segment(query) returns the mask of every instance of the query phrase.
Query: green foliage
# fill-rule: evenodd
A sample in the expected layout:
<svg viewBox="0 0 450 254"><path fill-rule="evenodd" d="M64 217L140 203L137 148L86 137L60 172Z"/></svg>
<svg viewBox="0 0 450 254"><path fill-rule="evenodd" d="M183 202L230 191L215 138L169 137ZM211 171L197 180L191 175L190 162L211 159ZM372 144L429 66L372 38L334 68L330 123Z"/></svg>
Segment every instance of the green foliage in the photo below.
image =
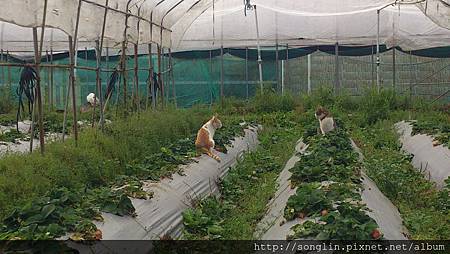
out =
<svg viewBox="0 0 450 254"><path fill-rule="evenodd" d="M309 146L306 153L302 155L300 161L291 169L292 175L290 179L292 184L298 186L296 194L290 197L284 211L284 216L288 221L298 217L303 218L307 217L314 218L320 217L319 222L309 221L292 227L294 234L288 237L292 239L305 238L313 238L319 240L346 240L350 239L361 240L373 239L372 233L377 227L375 221L365 214L366 206L359 204L361 198L358 192L361 188L360 177L360 170L361 166L358 160L358 155L354 150L344 126L341 122L339 128L325 135L312 133L312 131L307 132L305 138ZM308 121L314 121L311 117Z"/></svg>
<svg viewBox="0 0 450 254"><path fill-rule="evenodd" d="M338 205L336 210L331 212L326 215L321 217L317 223L313 221L307 221L301 224L295 225L293 228L294 234L288 238L290 239L307 238L313 238L317 240L373 240L372 233L377 229L377 225L374 220L369 217L365 212L366 208L360 205L355 205L344 202Z"/></svg>
<svg viewBox="0 0 450 254"><path fill-rule="evenodd" d="M11 91L9 87L5 86L1 87L0 88L0 114L4 114L8 113L12 111L14 107L14 103Z"/></svg>
<svg viewBox="0 0 450 254"><path fill-rule="evenodd" d="M302 217L310 216L323 210L326 210L332 208L331 200L327 198L325 192L319 188L320 184L315 183L313 184L306 184L300 185L296 192L296 195L291 196L288 201L285 209L284 216L287 220L291 220L297 217Z"/></svg>
<svg viewBox="0 0 450 254"><path fill-rule="evenodd" d="M252 101L255 112L261 113L282 112L288 112L293 110L298 104L293 96L288 94L289 95L279 96L274 91L267 90L263 93L258 93Z"/></svg>
<svg viewBox="0 0 450 254"><path fill-rule="evenodd" d="M219 239L223 237L222 236L224 230L222 226L223 223L222 218L225 217L230 208L222 203L215 197L210 197L201 201L195 209L190 209L186 210L183 214L183 223L185 227L185 238L192 240L196 239L207 240Z"/></svg>
<svg viewBox="0 0 450 254"><path fill-rule="evenodd" d="M450 150L450 121L447 116L443 115L438 116L440 117L430 118L426 120L420 121L421 120L412 122L413 128L412 135L421 134L426 134L431 135L440 143L446 145Z"/></svg>
<svg viewBox="0 0 450 254"><path fill-rule="evenodd" d="M291 178L292 183L295 184L303 182L318 182L326 180L339 181L351 181L356 183L359 182L359 174L358 155L353 149L347 134L341 129L336 129L336 130L325 135L318 135L310 137L308 141L311 145L308 149L308 153L302 156L302 159L290 170L293 174Z"/></svg>
<svg viewBox="0 0 450 254"><path fill-rule="evenodd" d="M412 239L448 239L450 236L449 211L450 201L448 190L444 188L442 191L437 191L431 182L426 179L419 171L412 166L410 162L412 157L401 152L397 134L392 125L399 120L395 119L390 120L380 121L373 125L367 128L355 128L353 132L354 137L360 145L365 156L364 165L369 176L376 183L379 188L399 209L405 224L409 231ZM425 118L419 115L418 118ZM392 112L391 117L395 115Z"/></svg>
<svg viewBox="0 0 450 254"><path fill-rule="evenodd" d="M380 120L384 120L389 117L390 111L400 109L409 109L409 103L407 99L397 94L392 90L387 90L383 89L379 91L375 89L369 89L365 91L365 92L360 101L360 109L363 113L363 118L361 119L360 126L369 125L373 124Z"/></svg>
<svg viewBox="0 0 450 254"><path fill-rule="evenodd" d="M11 129L8 131L6 131L2 133L0 131L0 141L7 142L14 142L19 139L19 140L25 138L25 136L23 133L19 132L15 129Z"/></svg>

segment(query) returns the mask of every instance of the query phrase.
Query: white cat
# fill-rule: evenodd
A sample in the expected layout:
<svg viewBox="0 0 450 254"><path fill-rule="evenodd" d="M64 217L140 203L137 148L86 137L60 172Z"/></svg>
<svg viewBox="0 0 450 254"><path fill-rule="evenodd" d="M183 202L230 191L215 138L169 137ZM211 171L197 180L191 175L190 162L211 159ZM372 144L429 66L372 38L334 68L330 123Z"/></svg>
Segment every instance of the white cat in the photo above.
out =
<svg viewBox="0 0 450 254"><path fill-rule="evenodd" d="M320 130L323 135L324 135L329 132L334 130L336 128L336 124L333 118L330 114L326 109L322 107L318 107L315 113L315 117L319 120L320 126Z"/></svg>

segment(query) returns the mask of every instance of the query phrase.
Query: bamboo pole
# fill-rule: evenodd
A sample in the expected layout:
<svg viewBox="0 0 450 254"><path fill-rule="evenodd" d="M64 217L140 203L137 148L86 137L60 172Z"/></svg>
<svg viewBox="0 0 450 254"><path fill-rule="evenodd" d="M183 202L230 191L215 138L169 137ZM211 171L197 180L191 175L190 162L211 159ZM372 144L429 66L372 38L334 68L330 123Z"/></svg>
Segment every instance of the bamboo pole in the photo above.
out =
<svg viewBox="0 0 450 254"><path fill-rule="evenodd" d="M4 68L2 65L1 72L1 83L5 83L5 75ZM3 64L4 60L4 50L2 49L0 49L0 60Z"/></svg>
<svg viewBox="0 0 450 254"><path fill-rule="evenodd" d="M41 89L41 83L40 66L41 56L40 52L38 48L37 28L33 28L33 36L35 52L36 75L36 89L35 87L36 93L35 100L37 100L38 114L39 134L40 148L41 154L43 154L45 150L44 144L44 140L43 117L43 107ZM33 138L33 136L31 136L31 141ZM33 106L33 110L34 112L34 108ZM32 152L32 148L31 146L31 150ZM42 40L41 43L42 45Z"/></svg>
<svg viewBox="0 0 450 254"><path fill-rule="evenodd" d="M75 29L74 37L69 37L69 46L71 50L69 53L70 58L71 62L70 74L71 78L72 100L73 114L73 124L74 132L75 144L77 147L78 143L78 134L77 113L76 99L75 86L76 79L75 76L75 54L77 47L77 40L79 25L80 16L82 3L82 0L79 0Z"/></svg>
<svg viewBox="0 0 450 254"><path fill-rule="evenodd" d="M276 79L276 91L279 92L280 88L280 83L279 64L278 46L278 41L276 41L275 50L275 63Z"/></svg>
<svg viewBox="0 0 450 254"><path fill-rule="evenodd" d="M340 91L340 82L339 65L339 45L337 41L335 44L335 93L339 93Z"/></svg>
<svg viewBox="0 0 450 254"><path fill-rule="evenodd" d="M50 78L50 72L48 66L46 69L47 78L47 82L46 85L47 83L46 89L47 87L47 99L48 107L49 111L51 111L50 94L50 82L49 84ZM46 63L49 63L49 53L47 49L46 52Z"/></svg>
<svg viewBox="0 0 450 254"><path fill-rule="evenodd" d="M162 102L162 108L164 108L164 85L161 74L161 53L162 47L159 45L157 45L158 60L158 81L160 89L160 95Z"/></svg>
<svg viewBox="0 0 450 254"><path fill-rule="evenodd" d="M220 93L220 97L221 105L223 108L224 104L224 54L223 43L221 46L221 70L220 74L221 74Z"/></svg>
<svg viewBox="0 0 450 254"><path fill-rule="evenodd" d="M288 68L289 66L288 62L289 58L289 46L290 45L286 44L286 55L285 70L285 77L284 79L287 84L287 79L289 76Z"/></svg>
<svg viewBox="0 0 450 254"><path fill-rule="evenodd" d="M210 77L213 77L213 67L212 54L212 50L210 50L209 53L209 63L210 73ZM212 106L213 102L213 95L212 84L209 86L209 90L210 104L208 105ZM210 82L212 83L214 82Z"/></svg>
<svg viewBox="0 0 450 254"><path fill-rule="evenodd" d="M176 109L177 107L177 100L176 87L174 77L173 60L172 55L171 48L169 48L169 64L170 74L173 90L173 96L175 107Z"/></svg>
<svg viewBox="0 0 450 254"><path fill-rule="evenodd" d="M158 83L155 84L154 82L154 78L153 78L155 74L154 70L154 66L152 49L152 45L150 43L149 46L149 52L150 56L149 57L150 65L151 77L150 75L151 80L151 84L152 102L152 109L155 110L156 110L157 102L157 91L155 91L155 87L158 87Z"/></svg>
<svg viewBox="0 0 450 254"><path fill-rule="evenodd" d="M50 101L51 109L53 109L54 103L54 77L53 58L53 28L51 31L50 50L50 82Z"/></svg>
<svg viewBox="0 0 450 254"><path fill-rule="evenodd" d="M248 101L249 97L249 81L248 64L248 47L246 47L245 56L245 70L246 86L246 98Z"/></svg>
<svg viewBox="0 0 450 254"><path fill-rule="evenodd" d="M101 55L102 55L104 39L106 24L108 10L109 9L105 8L104 17L103 15L102 31L100 41L98 45L96 54L97 60L97 72L96 70L98 76L97 87L99 97L100 109L99 108L100 114L100 127L103 132L104 128L104 109L103 104L104 101L102 89L101 70ZM110 0L106 0L105 6L108 6ZM98 39L97 42L98 44ZM107 51L108 53L108 48Z"/></svg>
<svg viewBox="0 0 450 254"><path fill-rule="evenodd" d="M311 93L311 68L312 58L312 54L308 54L307 60L308 60L308 77L307 86L308 84L307 90L309 96Z"/></svg>
<svg viewBox="0 0 450 254"><path fill-rule="evenodd" d="M137 112L140 112L140 106L139 87L139 81L138 72L139 68L138 57L138 45L137 42L134 46L134 56L135 64L134 68L135 88L135 95L136 99L135 103L136 103Z"/></svg>
<svg viewBox="0 0 450 254"><path fill-rule="evenodd" d="M152 52L151 45L151 44L146 45L148 46L147 51L148 49L148 57L147 55L148 61L148 79L146 89L146 110L148 110L149 101L150 97L150 93L151 94L153 98L153 81L152 74L153 76L152 65L152 57L151 50ZM152 100L153 102L153 99Z"/></svg>
<svg viewBox="0 0 450 254"><path fill-rule="evenodd" d="M10 92L12 88L11 75L11 68L9 65L7 68L7 74L8 86ZM10 58L9 60L9 51L7 51L6 60L6 62L9 62Z"/></svg>

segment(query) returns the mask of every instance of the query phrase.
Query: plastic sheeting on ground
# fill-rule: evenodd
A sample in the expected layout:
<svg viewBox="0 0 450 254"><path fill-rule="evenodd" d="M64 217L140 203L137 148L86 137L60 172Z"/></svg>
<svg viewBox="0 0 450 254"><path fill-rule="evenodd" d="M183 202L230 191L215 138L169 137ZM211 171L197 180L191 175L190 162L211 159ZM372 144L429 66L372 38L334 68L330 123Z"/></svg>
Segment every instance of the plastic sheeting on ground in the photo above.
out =
<svg viewBox="0 0 450 254"><path fill-rule="evenodd" d="M104 222L95 222L98 228L102 231L104 240L151 240L166 236L176 239L182 235L182 214L184 210L190 208L195 201L198 201L207 196L218 192L218 188L217 181L223 177L228 172L229 168L236 164L239 157L246 151L254 149L258 145L257 132L255 128L245 130L245 136L236 138L232 143L232 147L228 149L228 154L218 153L223 162L219 163L213 159L204 155L199 158L197 163L192 163L182 167L184 175L174 174L172 179L164 179L159 182L145 181L143 189L148 192L153 192L153 198L148 200L136 199L131 199L136 210L137 217L125 216L123 217L107 213L103 213Z"/></svg>
<svg viewBox="0 0 450 254"><path fill-rule="evenodd" d="M411 163L417 169L424 173L426 178L436 183L437 188L442 188L446 179L450 176L450 150L442 145L433 146L433 137L428 135L420 134L412 136L412 125L404 121L394 124L400 136L400 140L403 149L414 156Z"/></svg>
<svg viewBox="0 0 450 254"><path fill-rule="evenodd" d="M301 219L297 218L291 221L284 220L284 209L289 198L296 193L296 188L291 190L289 179L291 175L289 171L301 158L294 154L287 163L277 180L279 187L274 197L268 204L268 211L265 216L258 225L257 230L256 237L263 240L285 240L288 235L292 233L291 227L312 219L310 218ZM361 194L362 200L371 211L367 214L375 220L387 240L406 240L407 231L403 224L398 210L381 192L373 181L362 171L363 190ZM299 140L295 149L297 154L303 154L309 146ZM352 142L359 154L362 160L362 155L356 145Z"/></svg>

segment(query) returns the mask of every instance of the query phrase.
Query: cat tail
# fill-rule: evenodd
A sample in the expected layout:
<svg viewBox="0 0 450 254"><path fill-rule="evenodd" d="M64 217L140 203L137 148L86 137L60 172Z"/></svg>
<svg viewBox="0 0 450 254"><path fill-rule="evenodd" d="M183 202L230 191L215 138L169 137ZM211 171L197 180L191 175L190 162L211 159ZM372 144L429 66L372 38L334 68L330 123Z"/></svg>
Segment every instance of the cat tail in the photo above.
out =
<svg viewBox="0 0 450 254"><path fill-rule="evenodd" d="M203 152L212 158L219 162L221 162L221 160L219 156L211 152L209 149L205 148L201 148L202 153Z"/></svg>

